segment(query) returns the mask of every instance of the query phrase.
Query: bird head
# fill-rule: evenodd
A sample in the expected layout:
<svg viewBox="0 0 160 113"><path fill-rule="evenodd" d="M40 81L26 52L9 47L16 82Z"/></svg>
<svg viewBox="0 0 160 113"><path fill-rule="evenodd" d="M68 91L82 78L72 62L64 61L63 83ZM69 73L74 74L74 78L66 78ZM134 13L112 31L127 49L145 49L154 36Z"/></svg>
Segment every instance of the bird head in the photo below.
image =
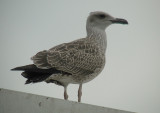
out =
<svg viewBox="0 0 160 113"><path fill-rule="evenodd" d="M87 20L87 26L90 26L98 28L105 30L109 25L117 23L118 24L128 24L127 20L119 18L116 18L107 13L99 11L95 11L97 12L91 12Z"/></svg>

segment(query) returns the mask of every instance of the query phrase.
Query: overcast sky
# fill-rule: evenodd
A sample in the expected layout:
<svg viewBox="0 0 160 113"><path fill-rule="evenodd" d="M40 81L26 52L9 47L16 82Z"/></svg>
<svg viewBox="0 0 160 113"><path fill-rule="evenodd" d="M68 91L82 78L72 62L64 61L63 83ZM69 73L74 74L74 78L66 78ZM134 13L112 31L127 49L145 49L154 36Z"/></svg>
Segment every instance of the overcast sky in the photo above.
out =
<svg viewBox="0 0 160 113"><path fill-rule="evenodd" d="M86 37L86 19L90 12L95 11L103 11L108 13L115 17L124 18L129 21L129 25L112 25L107 28L107 40L106 65L102 73L96 78L90 82L83 85L83 89L82 102L95 105L143 113L160 113L160 12L160 0L118 0L120 1L112 0L62 0L37 0L0 0L0 68L0 87L13 90L58 98L63 98L63 87L52 84L46 84L45 82L34 84L24 85L25 79L20 74L20 72L16 72L10 71L11 68L32 63L33 62L29 59L39 51L48 49L58 44L71 41L76 39ZM77 101L77 95L78 85L74 85L70 84L68 88L69 100Z"/></svg>

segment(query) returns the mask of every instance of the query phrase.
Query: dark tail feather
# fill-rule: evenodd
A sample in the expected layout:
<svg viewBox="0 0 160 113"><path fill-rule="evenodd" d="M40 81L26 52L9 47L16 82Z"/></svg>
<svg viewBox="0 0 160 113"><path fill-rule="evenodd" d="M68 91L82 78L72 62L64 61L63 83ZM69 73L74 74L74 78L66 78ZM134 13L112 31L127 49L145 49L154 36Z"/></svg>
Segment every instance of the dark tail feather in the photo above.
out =
<svg viewBox="0 0 160 113"><path fill-rule="evenodd" d="M25 71L21 73L22 76L26 78L27 78L26 83L24 84L34 83L41 82L45 80L50 76L53 74L57 74L59 73L66 74L70 74L62 71L60 71L55 68L47 69L42 69L38 68L33 64L28 65L19 67L17 67L10 70L17 71Z"/></svg>
<svg viewBox="0 0 160 113"><path fill-rule="evenodd" d="M48 78L48 77L53 74L49 73L43 73L33 72L25 71L21 73L22 76L28 79L26 80L25 84L34 83L41 82Z"/></svg>

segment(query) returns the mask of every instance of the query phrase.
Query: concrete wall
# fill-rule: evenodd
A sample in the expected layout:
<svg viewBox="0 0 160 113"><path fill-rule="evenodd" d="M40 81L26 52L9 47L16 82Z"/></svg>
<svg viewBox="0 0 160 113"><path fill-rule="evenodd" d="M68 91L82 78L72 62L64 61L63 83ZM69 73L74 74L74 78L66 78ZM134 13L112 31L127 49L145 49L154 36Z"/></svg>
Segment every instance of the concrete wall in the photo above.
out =
<svg viewBox="0 0 160 113"><path fill-rule="evenodd" d="M119 110L108 108L91 105L69 101L58 99L42 96L31 94L14 91L4 89L0 89L0 113L132 113L134 112L130 112Z"/></svg>

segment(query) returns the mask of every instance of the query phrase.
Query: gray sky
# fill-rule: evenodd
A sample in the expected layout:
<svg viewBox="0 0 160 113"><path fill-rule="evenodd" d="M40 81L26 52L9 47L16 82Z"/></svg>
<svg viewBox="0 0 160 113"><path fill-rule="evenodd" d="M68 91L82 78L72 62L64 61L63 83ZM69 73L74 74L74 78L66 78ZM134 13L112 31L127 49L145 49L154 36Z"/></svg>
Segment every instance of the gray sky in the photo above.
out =
<svg viewBox="0 0 160 113"><path fill-rule="evenodd" d="M10 71L11 68L32 63L30 57L34 55L39 51L48 49L58 44L71 41L86 36L85 26L88 13L94 11L102 11L107 12L113 16L127 19L130 25L113 25L106 29L108 45L107 49L106 58L107 59L105 68L101 74L97 78L90 82L83 85L83 91L82 102L102 106L125 110L134 111L141 113L160 113L160 13L159 0L122 0L118 1L112 0L67 0L62 2L61 0L13 0L0 0L0 50L1 54L0 65L1 69L0 74L0 87L24 92L53 97L58 98L63 98L63 87L52 84L40 83L28 85L24 85L25 79L20 74L20 72L14 72ZM69 96L69 100L77 101L77 95L78 85L69 85L68 90Z"/></svg>

